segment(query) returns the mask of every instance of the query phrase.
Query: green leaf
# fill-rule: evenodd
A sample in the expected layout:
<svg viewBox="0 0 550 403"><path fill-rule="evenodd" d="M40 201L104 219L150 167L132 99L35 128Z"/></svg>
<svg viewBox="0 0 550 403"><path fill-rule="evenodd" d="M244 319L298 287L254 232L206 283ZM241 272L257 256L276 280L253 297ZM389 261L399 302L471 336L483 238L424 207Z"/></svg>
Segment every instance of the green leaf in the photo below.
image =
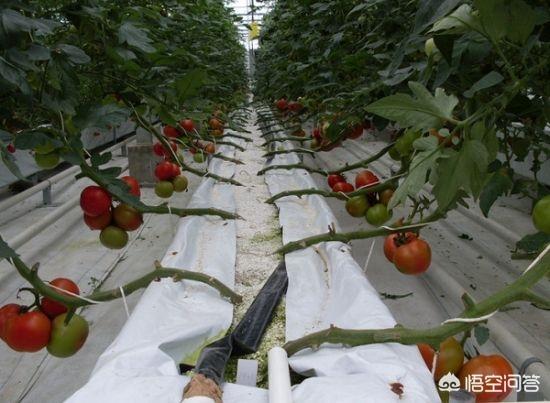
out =
<svg viewBox="0 0 550 403"><path fill-rule="evenodd" d="M446 158L440 161L438 168L438 175L437 182L434 187L433 192L437 200L440 209L444 209L450 206L456 195L461 188L467 191L476 198L479 196L484 180L487 174L487 151L482 143L477 140L467 140L462 144L461 148L457 151L450 149L445 151Z"/></svg>
<svg viewBox="0 0 550 403"><path fill-rule="evenodd" d="M196 69L190 71L184 76L176 81L175 83L178 99L181 102L196 95L201 87L205 82L207 78L207 73L203 70Z"/></svg>
<svg viewBox="0 0 550 403"><path fill-rule="evenodd" d="M421 84L417 82L409 82L409 87L417 97L414 98L409 95L400 93L383 98L367 106L366 110L390 120L396 121L401 127L410 127L427 130L431 128L438 128L442 127L445 121L452 119L452 112L458 103L458 99L452 95L446 95L443 89L437 88L434 96Z"/></svg>
<svg viewBox="0 0 550 403"><path fill-rule="evenodd" d="M474 335L477 342L480 346L484 344L489 340L490 332L488 328L483 326L477 325L474 329Z"/></svg>
<svg viewBox="0 0 550 403"><path fill-rule="evenodd" d="M119 43L126 43L130 46L137 48L146 53L151 53L156 51L155 47L151 46L152 40L148 36L146 30L139 28L135 26L129 22L125 22L119 27L118 33Z"/></svg>
<svg viewBox="0 0 550 403"><path fill-rule="evenodd" d="M101 105L89 105L81 108L73 119L73 122L77 128L82 129L93 127L96 128L107 128L107 126L115 126L124 122L129 118L129 110L116 104L112 103L111 104Z"/></svg>
<svg viewBox="0 0 550 403"><path fill-rule="evenodd" d="M467 4L463 4L452 13L446 17L443 18L435 23L429 32L437 32L444 31L449 34L462 34L472 30L481 31L479 19L472 11L471 7Z"/></svg>
<svg viewBox="0 0 550 403"><path fill-rule="evenodd" d="M477 92L484 89L489 88L502 82L504 78L501 74L495 71L491 71L475 83L472 85L470 89L464 92L464 96L467 98L471 98Z"/></svg>
<svg viewBox="0 0 550 403"><path fill-rule="evenodd" d="M437 166L437 162L442 156L442 152L438 145L438 140L433 136L421 138L414 142L414 146L417 150L421 150L415 156L411 162L408 174L394 193L387 208L391 209L405 201L408 196L416 197L426 183L427 182L428 172Z"/></svg>
<svg viewBox="0 0 550 403"><path fill-rule="evenodd" d="M91 61L90 57L81 49L75 46L66 44L58 44L57 47L67 58L69 61L75 64L85 64Z"/></svg>
<svg viewBox="0 0 550 403"><path fill-rule="evenodd" d="M500 170L492 174L481 193L479 202L480 208L485 217L488 217L490 209L496 200L501 196L508 194L512 190L513 182L511 178L504 172Z"/></svg>
<svg viewBox="0 0 550 403"><path fill-rule="evenodd" d="M5 259L14 258L18 257L18 255L0 236L0 258Z"/></svg>
<svg viewBox="0 0 550 403"><path fill-rule="evenodd" d="M97 153L92 154L91 158L91 162L92 166L97 167L98 167L107 163L112 159L112 153L108 152L106 152L101 154Z"/></svg>
<svg viewBox="0 0 550 403"><path fill-rule="evenodd" d="M474 3L479 11L481 23L486 34L494 41L498 41L506 36L509 39L520 44L524 44L534 28L536 20L536 14L532 8L522 0L475 0Z"/></svg>
<svg viewBox="0 0 550 403"><path fill-rule="evenodd" d="M462 0L420 0L418 6L418 10L416 14L415 21L414 32L419 33L443 16L447 14L459 4Z"/></svg>
<svg viewBox="0 0 550 403"><path fill-rule="evenodd" d="M122 168L120 167L110 167L99 171L103 176L108 177L116 178L117 177L122 173Z"/></svg>
<svg viewBox="0 0 550 403"><path fill-rule="evenodd" d="M455 35L434 35L434 42L437 48L441 53L449 65L452 65L454 42L458 37Z"/></svg>
<svg viewBox="0 0 550 403"><path fill-rule="evenodd" d="M546 234L542 232L538 232L538 233L526 235L521 240L516 243L516 252L520 253L519 252L531 254L537 254L541 252L550 242L550 234Z"/></svg>
<svg viewBox="0 0 550 403"><path fill-rule="evenodd" d="M52 143L55 147L59 147L63 145L61 141L50 136L42 132L24 132L17 135L14 140L14 144L17 149L26 150L30 150L40 146L46 145Z"/></svg>

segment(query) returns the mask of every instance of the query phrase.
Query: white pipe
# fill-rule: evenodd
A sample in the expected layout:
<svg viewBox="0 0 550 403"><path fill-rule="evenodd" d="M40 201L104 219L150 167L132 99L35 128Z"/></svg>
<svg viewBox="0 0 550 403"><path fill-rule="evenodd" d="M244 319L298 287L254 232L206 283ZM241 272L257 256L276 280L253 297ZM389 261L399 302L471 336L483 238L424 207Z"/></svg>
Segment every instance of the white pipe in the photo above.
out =
<svg viewBox="0 0 550 403"><path fill-rule="evenodd" d="M9 208L25 200L36 193L47 188L52 185L59 182L72 174L77 174L81 169L77 166L73 166L49 178L26 190L0 202L0 211L4 211ZM101 153L111 152L125 145L136 138L133 136L106 149Z"/></svg>
<svg viewBox="0 0 550 403"><path fill-rule="evenodd" d="M79 204L79 198L75 197L58 207L43 218L29 227L12 239L7 242L10 247L16 250L23 245L36 236L42 231L63 216L73 208ZM124 172L128 166L127 162L121 167Z"/></svg>
<svg viewBox="0 0 550 403"><path fill-rule="evenodd" d="M292 398L288 358L286 351L280 347L273 347L268 353L268 371L269 393L269 403L292 403Z"/></svg>

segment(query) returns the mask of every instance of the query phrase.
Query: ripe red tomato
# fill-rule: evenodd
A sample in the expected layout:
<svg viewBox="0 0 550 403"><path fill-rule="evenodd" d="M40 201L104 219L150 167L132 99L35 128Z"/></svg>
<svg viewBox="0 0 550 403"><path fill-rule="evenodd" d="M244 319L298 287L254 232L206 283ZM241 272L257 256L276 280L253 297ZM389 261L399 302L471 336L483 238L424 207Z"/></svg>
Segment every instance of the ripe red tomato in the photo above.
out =
<svg viewBox="0 0 550 403"><path fill-rule="evenodd" d="M82 192L80 198L80 205L85 214L89 216L96 217L106 213L110 210L112 200L110 194L104 189L98 186L87 186Z"/></svg>
<svg viewBox="0 0 550 403"><path fill-rule="evenodd" d="M289 110L290 110L293 112L297 112L301 111L303 107L301 103L294 101L290 101L287 106Z"/></svg>
<svg viewBox="0 0 550 403"><path fill-rule="evenodd" d="M460 371L458 376L461 382L462 387L466 387L466 380L469 376L474 375L481 376L485 382L487 376L497 376L491 380L491 385L483 385L483 392L473 392L476 396L476 402L499 402L505 399L510 394L511 390L508 386L507 382L504 378L513 374L513 369L509 362L503 357L499 355L488 355L490 356L479 355L466 362ZM492 387L496 383L500 383L500 386Z"/></svg>
<svg viewBox="0 0 550 403"><path fill-rule="evenodd" d="M119 204L113 211L113 220L116 225L120 228L126 231L133 231L138 229L142 225L143 221L142 215L139 211L132 207L126 204Z"/></svg>
<svg viewBox="0 0 550 403"><path fill-rule="evenodd" d="M335 184L333 188L332 187L333 192L338 192L349 193L354 191L355 190L353 186L349 183L345 182L339 182Z"/></svg>
<svg viewBox="0 0 550 403"><path fill-rule="evenodd" d="M173 178L173 177L178 175L174 175L175 170L172 163L168 161L164 161L162 162L161 162L156 166L154 174L160 181L169 180Z"/></svg>
<svg viewBox="0 0 550 403"><path fill-rule="evenodd" d="M89 216L86 214L83 215L84 221L91 230L101 230L108 226L111 222L112 218L112 214L109 209L107 212L99 216L95 217Z"/></svg>
<svg viewBox="0 0 550 403"><path fill-rule="evenodd" d="M371 186L379 183L380 181L378 177L372 172L369 170L365 170L363 171L362 171L358 174L357 175L355 179L355 185L357 189L362 188L367 186Z"/></svg>
<svg viewBox="0 0 550 403"><path fill-rule="evenodd" d="M49 318L43 313L39 311L32 311L13 316L8 319L5 328L4 338L9 347L16 351L25 352L35 352L40 350L46 346L50 338L51 322Z"/></svg>
<svg viewBox="0 0 550 403"><path fill-rule="evenodd" d="M40 304L40 307L43 313L45 313L48 317L52 319L61 314L67 312L67 307L61 303L47 297L43 297ZM54 286L75 294L79 295L80 291L78 285L71 280L66 278L56 278L49 283ZM53 289L60 294L70 295L59 290Z"/></svg>
<svg viewBox="0 0 550 403"><path fill-rule="evenodd" d="M174 163L171 163L172 173L171 179L177 176L181 175L181 170L178 164Z"/></svg>
<svg viewBox="0 0 550 403"><path fill-rule="evenodd" d="M397 248L393 257L393 262L399 271L405 274L417 275L423 273L429 268L431 261L431 250L429 245L426 241L417 238L412 240L408 243Z"/></svg>
<svg viewBox="0 0 550 403"><path fill-rule="evenodd" d="M358 124L354 126L353 126L347 136L347 138L352 139L356 139L360 137L363 133L363 126L362 124Z"/></svg>
<svg viewBox="0 0 550 403"><path fill-rule="evenodd" d="M319 127L315 127L312 132L312 137L315 139L320 140L322 136L321 135L321 129Z"/></svg>
<svg viewBox="0 0 550 403"><path fill-rule="evenodd" d="M332 174L333 175L329 175L327 179L328 185L332 188L330 189L334 188L335 185L340 182L346 182L346 180L342 175Z"/></svg>
<svg viewBox="0 0 550 403"><path fill-rule="evenodd" d="M436 361L436 367L434 373L434 379L437 381L449 372L455 374L459 372L462 367L464 359L464 352L460 343L453 337L450 337L440 343L439 352ZM420 343L418 347L425 362L431 372L435 351L429 344Z"/></svg>
<svg viewBox="0 0 550 403"><path fill-rule="evenodd" d="M165 155L164 150L164 148L162 144L157 142L153 146L153 150L154 154L161 157Z"/></svg>
<svg viewBox="0 0 550 403"><path fill-rule="evenodd" d="M281 98L276 102L276 106L279 111L283 111L287 109L288 107L288 103L286 99L285 98Z"/></svg>
<svg viewBox="0 0 550 403"><path fill-rule="evenodd" d="M135 196L140 197L141 192L140 191L140 186L138 180L131 176L125 176L121 178L130 188L130 193Z"/></svg>
<svg viewBox="0 0 550 403"><path fill-rule="evenodd" d="M17 304L10 303L0 308L0 339L5 340L4 334L7 322L9 318L19 315L21 311L21 306Z"/></svg>
<svg viewBox="0 0 550 403"><path fill-rule="evenodd" d="M16 147L11 143L7 145L6 148L8 152L13 154L14 153L16 152Z"/></svg>
<svg viewBox="0 0 550 403"><path fill-rule="evenodd" d="M180 121L180 125L186 132L190 132L194 131L195 127L193 120L189 119L185 119Z"/></svg>
<svg viewBox="0 0 550 403"><path fill-rule="evenodd" d="M384 242L384 246L383 250L386 257L389 261L393 263L394 254L398 247L408 243L413 240L417 238L417 234L410 232L403 233L397 233L391 234L386 237Z"/></svg>
<svg viewBox="0 0 550 403"><path fill-rule="evenodd" d="M168 125L166 125L163 129L163 131L164 135L171 138L175 138L179 137L180 133L179 132L175 127Z"/></svg>

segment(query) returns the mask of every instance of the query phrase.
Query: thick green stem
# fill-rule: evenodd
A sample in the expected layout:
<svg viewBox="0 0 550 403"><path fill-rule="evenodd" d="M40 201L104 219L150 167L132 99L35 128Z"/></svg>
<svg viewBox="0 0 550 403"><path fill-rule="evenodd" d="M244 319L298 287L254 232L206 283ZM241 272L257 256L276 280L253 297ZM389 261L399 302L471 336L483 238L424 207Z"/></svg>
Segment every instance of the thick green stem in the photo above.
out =
<svg viewBox="0 0 550 403"><path fill-rule="evenodd" d="M312 140L312 138L308 137L289 136L285 137L273 138L266 141L266 142L262 144L262 147L265 147L274 142L292 141L303 142L304 142Z"/></svg>
<svg viewBox="0 0 550 403"><path fill-rule="evenodd" d="M397 177L395 177L386 181L376 185L361 188L349 193L345 194L341 192L335 192L316 189L301 189L281 192L266 200L266 203L271 204L281 198L289 196L296 196L300 197L304 195L309 195L314 194L326 197L334 197L342 200L346 200L351 197L361 195L365 195L380 192L387 189L393 189L397 186L396 181Z"/></svg>
<svg viewBox="0 0 550 403"><path fill-rule="evenodd" d="M28 268L22 260L18 257L11 257L10 260L22 277L26 279L33 287L37 291L42 295L57 301L69 307L75 308L94 304L94 302L101 302L113 300L121 297L122 293L120 287L115 289L103 291L98 291L80 298L62 294L58 291L51 287L38 277L38 266L32 269ZM240 303L242 298L218 280L206 274L185 270L161 267L158 263L155 263L156 269L122 286L125 295L128 295L140 289L148 286L151 282L161 278L171 278L175 281L188 280L197 281L208 285L219 291L221 295L229 299L234 303Z"/></svg>
<svg viewBox="0 0 550 403"><path fill-rule="evenodd" d="M276 253L284 254L303 249L316 244L324 242L339 242L348 243L352 241L352 240L372 238L380 236L385 236L394 233L398 233L406 231L419 229L436 221L445 214L437 211L425 219L413 224L402 226L397 226L381 227L373 230L363 231L356 231L344 233L337 233L332 231L322 234L316 235L287 243L277 250Z"/></svg>
<svg viewBox="0 0 550 403"><path fill-rule="evenodd" d="M330 172L334 174L340 174L352 170L360 168L367 168L369 164L379 159L387 153L394 145L394 142L385 147L377 153L370 157L364 160L362 160L356 163L351 164L347 164L343 167L336 170Z"/></svg>
<svg viewBox="0 0 550 403"><path fill-rule="evenodd" d="M396 342L403 344L409 344L427 343L434 346L438 345L447 338L472 329L479 323L485 321L483 317L497 311L514 302L524 300L531 302L530 293L530 288L550 272L550 245L539 257L532 267L528 270L515 281L494 294L465 310L456 321L451 320L439 326L427 329L415 329L399 327L385 329L367 330L343 329L332 326L328 329L313 333L296 340L286 343L284 347L290 356L306 348L319 348L323 343L342 344L346 346L354 346L378 343ZM472 321L461 321L461 319L469 319Z"/></svg>

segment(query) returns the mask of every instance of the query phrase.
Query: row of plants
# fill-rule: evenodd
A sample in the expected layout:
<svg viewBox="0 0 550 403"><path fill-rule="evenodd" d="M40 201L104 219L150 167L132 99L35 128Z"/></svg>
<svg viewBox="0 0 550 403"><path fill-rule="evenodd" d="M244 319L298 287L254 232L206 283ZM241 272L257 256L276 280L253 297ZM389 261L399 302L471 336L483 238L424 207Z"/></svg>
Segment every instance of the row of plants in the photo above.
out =
<svg viewBox="0 0 550 403"><path fill-rule="evenodd" d="M262 170L300 168L327 177L327 189L300 189L276 194L267 201L272 203L284 197L314 194L341 199L350 215L367 221L373 228L365 231L343 232L330 231L286 244L278 252L289 253L326 241L347 241L384 236L384 255L402 274L417 275L427 271L431 262L430 244L419 235L423 228L445 217L450 210L477 204L486 217L498 198L509 196L531 199L533 224L537 232L525 235L512 252L512 258L537 259L516 281L478 303L466 294L463 299L465 308L458 318L431 329L398 328L377 330L352 330L333 327L286 343L289 354L327 342L356 345L393 341L419 345L429 367L435 366L434 375L436 382L448 371L460 376L463 386L467 374L508 375L513 369L504 357L487 357L472 351L464 353L465 342L471 335L482 345L489 337L484 325L490 315L517 301L526 301L543 310L550 307L548 299L530 290L550 272L550 188L539 179L550 150L548 123L550 115L548 76L550 48L550 11L543 1L511 0L423 0L416 2L394 0L278 1L264 20L256 64L256 98L271 106L261 110L259 121L265 128L266 146L286 138L300 145L294 150L272 149L266 155L294 152L316 156L316 152L328 152L367 133L388 143L363 159L328 172L301 163L285 166L275 165ZM401 167L393 177L381 178L367 168L377 160L389 157ZM502 401L512 390L490 394L488 385L477 396L477 401ZM530 166L528 175L516 172L520 163ZM396 206L407 213L393 217ZM351 181L347 172L360 170ZM285 135L277 135L282 124ZM462 334L459 342L453 337Z"/></svg>
<svg viewBox="0 0 550 403"><path fill-rule="evenodd" d="M232 144L231 137L247 138L239 134L247 112L240 108L245 100L247 82L244 66L244 49L240 43L236 26L237 18L221 0L177 0L158 2L145 0L27 1L8 1L2 3L0 11L0 155L5 166L23 181L15 151L30 152L41 169L51 169L63 162L81 167L77 178L86 177L96 183L82 190L80 201L84 222L93 230L100 230L99 241L110 249L122 249L128 242L128 232L141 228L144 214L212 215L227 219L237 219L236 213L205 207L190 209L170 207L166 203L147 205L140 200L141 190L137 180L129 176L120 178L121 168L108 165L113 155L83 148L82 133L87 130L112 130L129 121L150 133L156 140L151 152L160 157L154 173L158 181L155 191L160 198L167 198L188 188L188 175L208 176L218 181L238 184L233 179L220 177L184 160L203 163L207 154L213 158L232 159L216 152L218 144ZM24 289L34 294L35 302L27 307L13 302L0 308L0 337L13 350L32 353L46 347L49 353L58 357L70 357L81 348L88 336L89 326L84 317L76 313L77 308L127 295L161 278L184 279L203 282L217 289L225 297L237 302L241 298L216 279L197 272L163 267L157 262L152 271L118 289L94 292L82 297L78 286L70 279L61 277L47 281L38 275L38 263L30 268L0 236L0 258L7 259L30 286Z"/></svg>

